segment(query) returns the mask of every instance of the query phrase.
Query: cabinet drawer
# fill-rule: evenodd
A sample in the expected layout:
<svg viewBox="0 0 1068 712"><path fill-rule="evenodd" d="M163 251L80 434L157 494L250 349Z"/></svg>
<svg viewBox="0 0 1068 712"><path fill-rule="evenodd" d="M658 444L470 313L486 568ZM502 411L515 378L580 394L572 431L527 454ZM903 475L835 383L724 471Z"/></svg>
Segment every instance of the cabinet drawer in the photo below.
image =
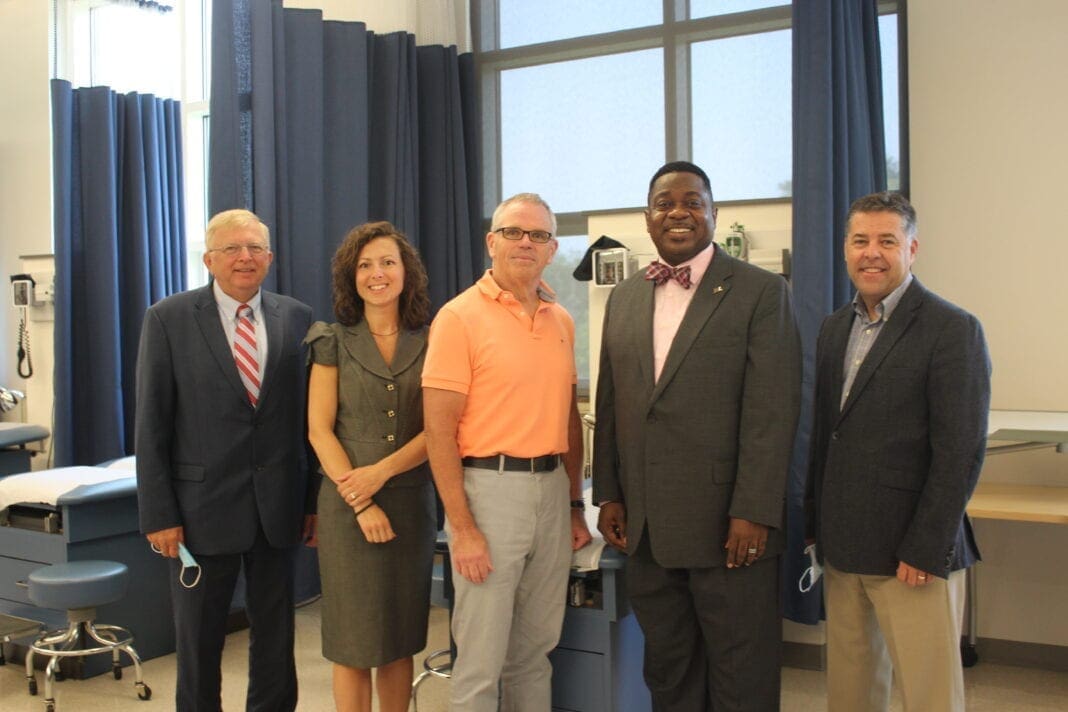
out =
<svg viewBox="0 0 1068 712"><path fill-rule="evenodd" d="M67 557L67 544L64 534L50 533L10 526L0 526L0 561L8 557L18 559L31 559L48 563L56 563L66 561Z"/></svg>
<svg viewBox="0 0 1068 712"><path fill-rule="evenodd" d="M553 666L552 685L552 706L554 710L566 710L572 712L608 712L609 699L604 686L604 669L605 659L603 655L561 648L557 648L548 655Z"/></svg>
<svg viewBox="0 0 1068 712"><path fill-rule="evenodd" d="M27 582L30 573L46 565L48 565L44 563L4 557L0 559L0 598L21 603L30 604L27 588L16 585L16 582Z"/></svg>
<svg viewBox="0 0 1068 712"><path fill-rule="evenodd" d="M599 653L608 653L610 648L611 622L604 612L596 609L568 607L565 612L565 617L560 639L558 645L562 648Z"/></svg>

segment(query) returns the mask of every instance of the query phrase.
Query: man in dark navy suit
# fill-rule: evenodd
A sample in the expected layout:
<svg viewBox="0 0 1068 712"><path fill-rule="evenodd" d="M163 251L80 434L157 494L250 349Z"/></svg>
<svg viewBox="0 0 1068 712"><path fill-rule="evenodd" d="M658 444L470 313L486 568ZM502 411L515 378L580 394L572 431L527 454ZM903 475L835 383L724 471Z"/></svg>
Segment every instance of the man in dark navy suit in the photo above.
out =
<svg viewBox="0 0 1068 712"><path fill-rule="evenodd" d="M251 211L231 210L217 215L208 223L204 261L214 280L207 286L168 297L151 307L145 315L139 351L137 383L136 454L140 524L152 547L170 559L178 660L176 707L180 711L215 712L221 708L221 658L231 600L239 571L243 568L247 585L246 609L251 627L247 710L295 710L297 690L293 648L293 557L300 540L313 537L316 476L310 471L305 444L306 362L301 343L311 323L311 309L304 303L260 289L272 262L268 229ZM189 589L180 582L179 543L188 548L202 569L199 583Z"/></svg>

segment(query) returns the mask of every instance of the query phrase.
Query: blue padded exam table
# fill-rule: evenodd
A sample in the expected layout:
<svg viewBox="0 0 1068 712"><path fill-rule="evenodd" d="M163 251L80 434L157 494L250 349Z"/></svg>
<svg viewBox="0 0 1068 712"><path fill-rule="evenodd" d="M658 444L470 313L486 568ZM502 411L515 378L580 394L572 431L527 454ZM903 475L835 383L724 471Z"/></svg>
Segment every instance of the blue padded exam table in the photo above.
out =
<svg viewBox="0 0 1068 712"><path fill-rule="evenodd" d="M30 459L35 452L25 447L30 443L41 441L49 437L50 433L48 429L40 425L6 422L0 422L0 477L23 472L30 470Z"/></svg>

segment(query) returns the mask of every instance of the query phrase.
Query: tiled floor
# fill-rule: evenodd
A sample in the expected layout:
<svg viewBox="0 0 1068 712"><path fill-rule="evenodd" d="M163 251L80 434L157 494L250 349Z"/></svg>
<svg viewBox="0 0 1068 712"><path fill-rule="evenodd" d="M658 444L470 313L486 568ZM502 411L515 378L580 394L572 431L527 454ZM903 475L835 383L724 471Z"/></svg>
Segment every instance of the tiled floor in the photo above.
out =
<svg viewBox="0 0 1068 712"><path fill-rule="evenodd" d="M969 712L1061 712L1068 709L1068 674L981 663L965 672ZM64 681L56 686L57 712L148 712L172 709L175 675L174 656L165 656L144 663L145 680L153 690L152 700L145 702L137 700L131 668L119 682L107 674L81 681ZM319 606L313 604L298 610L296 618L296 652L300 690L299 710L307 712L327 712L333 708L330 686L330 666L319 654ZM823 673L787 668L783 672L783 692L782 711L787 712L806 712L825 709L825 689ZM230 635L224 658L224 709L232 711L243 709L247 675L247 630ZM42 696L28 696L22 665L9 664L0 668L0 710L7 712L40 712L44 709ZM445 712L448 681L428 679L419 691L419 712ZM435 607L431 612L428 651L447 647L446 612ZM900 712L901 704L896 699L891 709ZM39 684L43 692L43 680L38 672Z"/></svg>

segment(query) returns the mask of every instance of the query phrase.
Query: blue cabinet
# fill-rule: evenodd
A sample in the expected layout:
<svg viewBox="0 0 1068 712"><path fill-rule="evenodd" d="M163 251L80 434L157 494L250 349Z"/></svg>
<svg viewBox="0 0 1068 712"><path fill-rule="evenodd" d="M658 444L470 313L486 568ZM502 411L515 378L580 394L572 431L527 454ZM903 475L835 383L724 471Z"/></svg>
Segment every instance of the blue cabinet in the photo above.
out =
<svg viewBox="0 0 1068 712"><path fill-rule="evenodd" d="M648 712L651 708L650 696L642 676L642 666L644 642L640 628L627 602L623 566L626 558L615 550L606 548L602 555L598 572L572 573L572 580L582 577L586 594L586 604L579 607L569 606L566 611L560 642L550 656L553 666L552 695L553 710L561 712Z"/></svg>

